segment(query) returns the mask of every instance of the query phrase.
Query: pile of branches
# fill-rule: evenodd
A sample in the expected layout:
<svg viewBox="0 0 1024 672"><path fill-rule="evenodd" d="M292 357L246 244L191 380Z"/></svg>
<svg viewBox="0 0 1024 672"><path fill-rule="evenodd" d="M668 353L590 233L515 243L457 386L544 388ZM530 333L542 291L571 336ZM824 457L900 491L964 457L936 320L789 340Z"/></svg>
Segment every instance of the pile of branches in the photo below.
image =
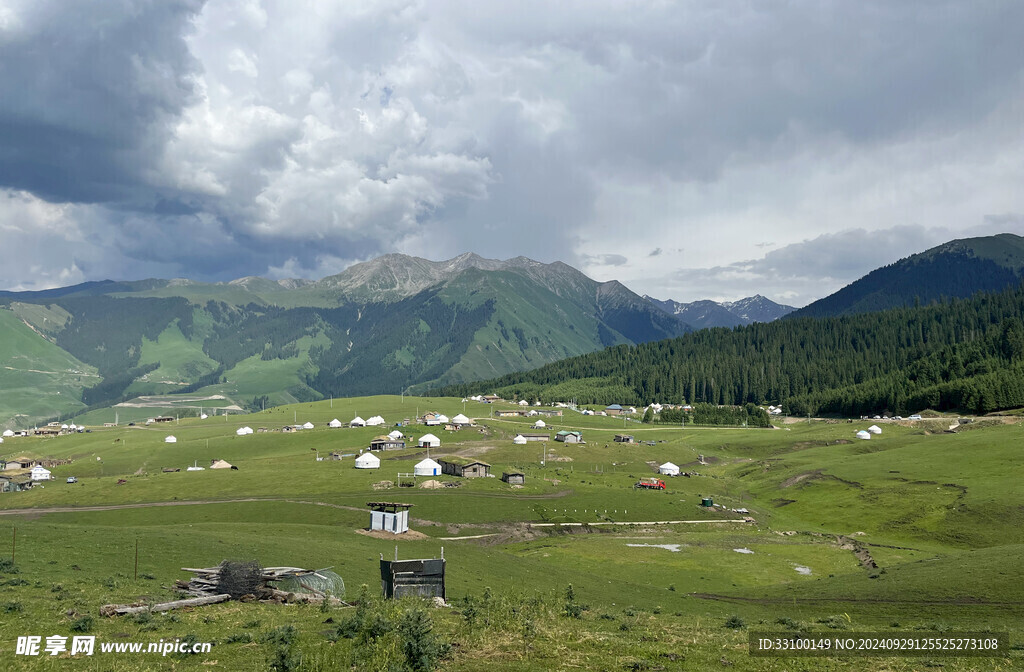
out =
<svg viewBox="0 0 1024 672"><path fill-rule="evenodd" d="M194 576L188 581L178 580L175 585L179 590L196 597L208 597L216 595L227 594L233 599L246 602L255 600L293 603L297 602L318 603L326 599L332 604L344 604L341 600L323 593L301 582L303 576L320 576L316 570L293 567L262 567L256 562L240 562L224 561L218 566L207 568L181 568L185 571L192 572ZM305 589L301 594L278 590L269 584L287 578L298 578Z"/></svg>

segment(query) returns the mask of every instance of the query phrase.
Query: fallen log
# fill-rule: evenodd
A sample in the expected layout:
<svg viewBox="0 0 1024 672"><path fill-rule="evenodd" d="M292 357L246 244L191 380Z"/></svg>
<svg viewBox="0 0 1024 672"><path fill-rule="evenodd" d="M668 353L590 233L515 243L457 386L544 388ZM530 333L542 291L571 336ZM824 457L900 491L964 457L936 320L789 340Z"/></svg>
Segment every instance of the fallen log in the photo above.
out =
<svg viewBox="0 0 1024 672"><path fill-rule="evenodd" d="M124 615L151 612L163 612L181 608L219 603L230 600L230 595L226 594L216 595L186 599L152 605L137 606L108 604L100 607L100 615L105 616Z"/></svg>

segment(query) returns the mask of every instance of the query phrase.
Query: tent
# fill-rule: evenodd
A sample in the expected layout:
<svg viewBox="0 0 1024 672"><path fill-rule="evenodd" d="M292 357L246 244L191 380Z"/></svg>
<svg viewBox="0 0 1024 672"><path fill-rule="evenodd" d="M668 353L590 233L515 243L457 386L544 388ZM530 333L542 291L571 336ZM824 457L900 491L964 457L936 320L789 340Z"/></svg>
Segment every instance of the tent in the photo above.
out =
<svg viewBox="0 0 1024 672"><path fill-rule="evenodd" d="M522 445L527 443L527 439L523 436L522 435L518 435L513 438L513 443L515 444Z"/></svg>
<svg viewBox="0 0 1024 672"><path fill-rule="evenodd" d="M357 416L349 423L350 427L364 427L367 423L361 417Z"/></svg>
<svg viewBox="0 0 1024 672"><path fill-rule="evenodd" d="M385 420L379 415L375 415L370 418L366 421L366 426L381 426L386 424Z"/></svg>
<svg viewBox="0 0 1024 672"><path fill-rule="evenodd" d="M468 425L472 423L469 418L463 414L458 414L452 418L452 423L459 425Z"/></svg>
<svg viewBox="0 0 1024 672"><path fill-rule="evenodd" d="M302 425L303 429L314 429L314 427L313 423L307 421L307 422Z"/></svg>
<svg viewBox="0 0 1024 672"><path fill-rule="evenodd" d="M541 429L546 427L546 423L542 420L539 419L534 423L532 427L535 429Z"/></svg>
<svg viewBox="0 0 1024 672"><path fill-rule="evenodd" d="M864 430L862 430L857 432L856 437L859 439L867 440L871 438L871 434Z"/></svg>
<svg viewBox="0 0 1024 672"><path fill-rule="evenodd" d="M3 437L12 437L14 436L14 432L12 430L8 429L3 431Z"/></svg>
<svg viewBox="0 0 1024 672"><path fill-rule="evenodd" d="M390 439L395 440L400 439L405 437L402 432L396 429L391 432L387 435Z"/></svg>
<svg viewBox="0 0 1024 672"><path fill-rule="evenodd" d="M241 436L247 435L249 434L253 434L254 430L251 427L245 426L236 430L236 435Z"/></svg>
<svg viewBox="0 0 1024 672"><path fill-rule="evenodd" d="M876 425L873 425L866 430L872 434L881 434L882 432L881 428Z"/></svg>
<svg viewBox="0 0 1024 672"><path fill-rule="evenodd" d="M414 475L419 476L433 476L441 474L441 465L437 462L429 458L427 458L418 463L414 467Z"/></svg>
<svg viewBox="0 0 1024 672"><path fill-rule="evenodd" d="M211 463L210 469L230 469L234 466L223 460L212 460Z"/></svg>
<svg viewBox="0 0 1024 672"><path fill-rule="evenodd" d="M680 473L680 468L672 462L667 462L659 466L659 473L665 475L678 476Z"/></svg>
<svg viewBox="0 0 1024 672"><path fill-rule="evenodd" d="M380 459L371 452L366 452L355 459L355 468L360 469L375 469L380 468Z"/></svg>
<svg viewBox="0 0 1024 672"><path fill-rule="evenodd" d="M340 428L343 424L336 418L334 419L328 423L330 428Z"/></svg>
<svg viewBox="0 0 1024 672"><path fill-rule="evenodd" d="M176 443L177 441L176 437L172 435L170 435L164 438L165 443Z"/></svg>
<svg viewBox="0 0 1024 672"><path fill-rule="evenodd" d="M429 433L422 436L419 440L418 446L422 447L440 447L441 443L439 438L432 434Z"/></svg>

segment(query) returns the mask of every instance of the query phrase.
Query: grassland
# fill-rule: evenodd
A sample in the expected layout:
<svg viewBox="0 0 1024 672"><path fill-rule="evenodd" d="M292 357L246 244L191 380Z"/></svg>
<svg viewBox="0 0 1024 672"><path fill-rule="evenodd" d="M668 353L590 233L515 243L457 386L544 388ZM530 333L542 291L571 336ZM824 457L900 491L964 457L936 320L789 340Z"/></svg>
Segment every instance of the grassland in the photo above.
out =
<svg viewBox="0 0 1024 672"><path fill-rule="evenodd" d="M1024 613L1024 560L1021 425L997 424L955 434L931 431L935 423L887 423L872 441L850 441L861 423L799 423L772 430L662 427L572 413L547 420L548 430L581 429L586 445L511 443L533 420L491 418L492 406L452 399L383 396L296 404L250 415L189 419L167 425L108 428L54 439L15 439L0 445L0 454L72 458L72 464L53 468L55 481L27 492L0 494L0 549L17 534L16 574L0 572L0 657L10 669L62 669L70 663L13 656L16 636L64 634L86 614L98 640L145 641L189 635L218 642L212 653L189 658L81 659L75 669L268 669L275 648L259 636L281 626L294 625L304 670L347 668L370 645L324 637L330 626L351 617L353 609L230 603L143 619L100 619L100 603L170 598L181 567L213 565L226 558L257 558L265 565L330 566L344 578L353 600L362 584L377 587L379 556L447 557L450 609L433 610L434 632L457 645L441 667L452 670L635 669L840 670L885 669L1010 670L1024 665L1019 650L999 659L757 659L746 654L746 629L722 627L735 614L751 629L783 630L793 626L933 633L954 630L1009 631L1017 642ZM478 417L478 427L452 432L429 428L443 443L431 456L455 454L486 460L495 474L514 468L526 472L526 487L513 489L496 478L466 480L456 488L375 490L374 484L411 471L424 452L414 448L383 453L380 470L355 470L352 457L382 430L372 428L328 429L329 420L380 414L392 425L430 410ZM357 532L368 525L365 502L382 499L412 503L411 527L423 537L379 539ZM635 491L631 484L667 460L695 475L669 479L667 492ZM184 466L224 458L240 469L184 472ZM570 583L583 610L580 619L565 617L564 592ZM309 421L316 429L281 434L280 426ZM624 427L647 445L614 443ZM748 508L754 523L712 522L741 519L738 508ZM270 430L240 437L234 431L241 425ZM415 424L401 429L417 437L429 429ZM699 506L702 496L724 505L712 510ZM539 523L586 523L569 527L540 527ZM340 461L315 459L333 452L345 455ZM139 549L139 579L133 572L136 541ZM648 523L680 520L709 522L663 525Z"/></svg>

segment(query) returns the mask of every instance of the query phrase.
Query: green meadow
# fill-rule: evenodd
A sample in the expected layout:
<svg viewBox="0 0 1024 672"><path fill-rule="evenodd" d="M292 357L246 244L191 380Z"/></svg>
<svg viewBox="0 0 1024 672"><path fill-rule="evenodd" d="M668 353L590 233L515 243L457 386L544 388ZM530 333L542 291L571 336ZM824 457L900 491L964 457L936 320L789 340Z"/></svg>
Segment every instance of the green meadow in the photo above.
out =
<svg viewBox="0 0 1024 672"><path fill-rule="evenodd" d="M1011 670L1024 665L1020 647L998 658L752 658L746 651L747 630L874 631L936 633L959 631L1010 632L1012 642L1020 641L1024 611L1024 464L1019 455L1024 426L994 422L947 434L948 421L882 424L883 432L864 442L853 437L871 422L798 422L771 429L669 427L574 413L544 419L549 431L580 429L587 444L512 443L536 418L492 418L495 406L449 398L381 396L295 404L252 414L181 419L173 423L124 425L50 439L14 437L0 445L0 456L70 458L73 463L53 468L54 480L23 492L0 494L0 561L14 554L14 567L0 562L0 656L6 669L385 669L400 669L397 639L339 639L335 630L362 607L228 603L143 617L99 617L101 604L175 600L174 581L190 577L180 568L213 566L225 559L255 559L266 566L332 567L347 582L346 602L371 605L380 618L417 606L378 604L380 558L446 557L449 608L430 610L434 634L451 644L440 670L629 669L845 670L882 669ZM372 438L408 421L400 430L417 438L429 431L442 440L429 456L465 455L488 462L495 477L513 469L526 473L525 487L513 488L498 479L435 478L458 488L380 487L382 481L396 482L427 454L422 448L381 452L381 469L355 470L354 457ZM192 656L15 656L17 636L88 633L103 641L144 641L191 636L216 643L211 652ZM412 536L367 536L369 501L409 502ZM475 417L478 426L454 432L413 422L427 410ZM668 478L666 491L644 491L631 486L670 460L692 475ZM293 668L275 667L275 631L292 625ZM333 418L345 421L383 415L386 428L327 428ZM216 459L231 461L238 470L185 471ZM282 434L281 426L308 422L315 428ZM626 432L642 443L615 443ZM257 430L247 437L234 434L243 425ZM719 506L700 506L706 496Z"/></svg>

